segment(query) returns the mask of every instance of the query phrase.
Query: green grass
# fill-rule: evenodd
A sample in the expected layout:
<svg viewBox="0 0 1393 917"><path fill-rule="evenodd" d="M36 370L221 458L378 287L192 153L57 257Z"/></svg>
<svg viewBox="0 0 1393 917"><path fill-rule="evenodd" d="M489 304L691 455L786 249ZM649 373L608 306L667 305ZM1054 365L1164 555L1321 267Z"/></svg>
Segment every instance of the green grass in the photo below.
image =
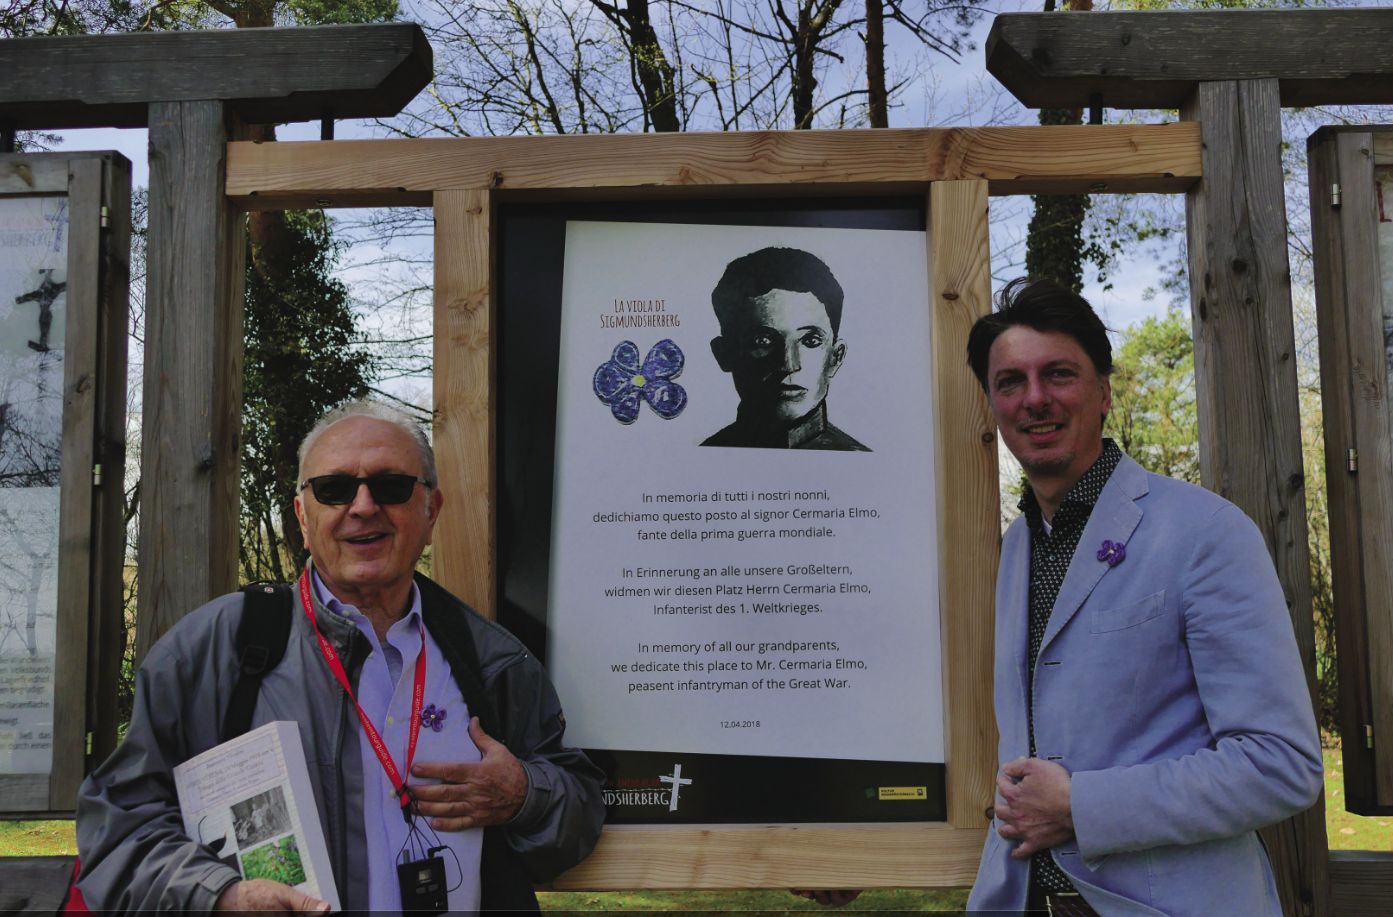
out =
<svg viewBox="0 0 1393 917"><path fill-rule="evenodd" d="M1343 850L1393 850L1393 816L1366 817L1350 814L1344 810L1343 771L1341 752L1337 749L1325 749L1325 796L1327 831L1330 849Z"/></svg>
<svg viewBox="0 0 1393 917"><path fill-rule="evenodd" d="M77 855L74 822L70 821L0 821L0 856L32 856Z"/></svg>
<svg viewBox="0 0 1393 917"><path fill-rule="evenodd" d="M544 911L596 910L748 910L782 913L786 911L824 911L822 907L781 890L764 891L690 891L590 893L546 892L538 894ZM1393 817L1361 817L1344 812L1342 760L1338 749L1325 751L1326 779L1326 817L1330 848L1353 850L1393 850ZM0 856L49 855L72 855L77 852L72 821L20 821L0 823ZM920 891L916 890L879 890L867 892L845 910L958 910L965 905L967 890Z"/></svg>

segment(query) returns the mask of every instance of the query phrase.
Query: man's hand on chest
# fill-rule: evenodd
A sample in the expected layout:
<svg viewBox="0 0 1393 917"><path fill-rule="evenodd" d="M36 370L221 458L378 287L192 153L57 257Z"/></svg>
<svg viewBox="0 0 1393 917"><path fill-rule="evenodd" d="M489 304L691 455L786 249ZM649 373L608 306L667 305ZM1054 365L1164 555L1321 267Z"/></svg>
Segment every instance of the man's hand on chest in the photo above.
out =
<svg viewBox="0 0 1393 917"><path fill-rule="evenodd" d="M413 786L421 814L433 818L432 827L440 831L463 831L471 828L502 824L511 819L526 799L530 784L526 770L504 745L486 734L476 718L470 721L469 733L483 757L476 763L419 762L412 766L412 776L441 779L442 784Z"/></svg>
<svg viewBox="0 0 1393 917"><path fill-rule="evenodd" d="M1070 840L1074 835L1070 797L1071 775L1059 764L1035 758L1016 760L1003 766L1004 775L997 778L998 794L1002 801L995 806L995 816L1004 823L997 831L1002 838L1023 841L1011 854L1016 859L1025 860L1038 850L1047 849Z"/></svg>

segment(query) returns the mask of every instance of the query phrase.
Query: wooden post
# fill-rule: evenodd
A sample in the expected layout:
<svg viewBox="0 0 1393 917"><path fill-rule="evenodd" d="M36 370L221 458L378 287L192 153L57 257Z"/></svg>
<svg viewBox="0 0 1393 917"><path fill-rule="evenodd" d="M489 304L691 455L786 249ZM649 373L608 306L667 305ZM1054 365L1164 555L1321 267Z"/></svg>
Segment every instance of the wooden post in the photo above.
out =
<svg viewBox="0 0 1393 917"><path fill-rule="evenodd" d="M933 342L939 520L940 605L945 726L947 820L954 828L982 828L988 825L987 809L994 803L997 735L990 678L982 677L994 668L994 598L1001 539L995 423L985 396L966 362L966 341L976 319L992 310L988 221L988 181L935 182L930 189L928 231ZM972 545L975 563L966 565L954 561L964 545Z"/></svg>
<svg viewBox="0 0 1393 917"><path fill-rule="evenodd" d="M126 431L131 212L131 165L123 156L109 154L102 202L109 210L103 238L100 272L102 311L99 317L98 385L103 399L97 410L94 457L103 467L102 480L95 502L92 524L94 578L89 606L89 672L94 674L87 684L88 729L93 736L86 763L93 767L107 758L117 747L118 691L123 651L127 637L123 598L126 539L125 496Z"/></svg>
<svg viewBox="0 0 1393 917"><path fill-rule="evenodd" d="M1283 587L1314 704L1315 700L1315 655L1299 409L1282 168L1279 84L1277 79L1201 82L1181 116L1201 122L1203 133L1203 177L1187 195L1188 243L1202 478L1205 486L1238 505L1262 530ZM1274 868L1285 915L1329 915L1328 854L1322 798L1310 810L1262 831Z"/></svg>
<svg viewBox="0 0 1393 917"><path fill-rule="evenodd" d="M486 616L494 617L496 600L495 475L494 397L495 353L491 341L494 326L492 202L490 192L477 190L435 191L434 310L434 445L441 488L446 498L432 550L432 574L437 581Z"/></svg>
<svg viewBox="0 0 1393 917"><path fill-rule="evenodd" d="M220 101L150 103L149 108L150 177L143 400L137 647L137 664L174 622L213 597L236 589L237 573L245 240L241 214L232 208L224 194L226 142L231 139L225 118L236 120Z"/></svg>

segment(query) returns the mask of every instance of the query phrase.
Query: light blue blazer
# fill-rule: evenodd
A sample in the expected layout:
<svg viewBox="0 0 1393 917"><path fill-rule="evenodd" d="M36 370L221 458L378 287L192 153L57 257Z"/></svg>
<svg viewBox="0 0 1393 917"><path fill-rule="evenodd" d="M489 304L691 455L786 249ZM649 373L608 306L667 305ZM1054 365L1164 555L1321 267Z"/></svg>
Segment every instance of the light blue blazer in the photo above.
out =
<svg viewBox="0 0 1393 917"><path fill-rule="evenodd" d="M1259 530L1236 506L1201 488L1147 472L1125 455L1099 497L1061 587L1038 657L1034 682L1036 756L1058 762L1072 774L1071 797L1076 839L1051 849L1053 858L1102 917L1281 914L1269 860L1255 830L1312 806L1322 791L1323 767L1316 722L1283 593ZM1001 764L1030 755L1026 673L1030 534L1023 516L1012 523L1004 537L997 589L995 700ZM1018 913L1026 904L1029 864L1008 855L1018 842L1001 839L994 819L967 908ZM1126 544L1126 558L1113 567L1096 557L1103 540Z"/></svg>

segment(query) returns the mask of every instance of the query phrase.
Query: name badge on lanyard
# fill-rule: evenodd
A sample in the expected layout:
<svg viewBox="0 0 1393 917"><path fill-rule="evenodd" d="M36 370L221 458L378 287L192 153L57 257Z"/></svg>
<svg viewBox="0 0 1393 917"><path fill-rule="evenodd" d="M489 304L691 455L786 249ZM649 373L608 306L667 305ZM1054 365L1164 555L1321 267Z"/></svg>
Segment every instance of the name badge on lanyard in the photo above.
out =
<svg viewBox="0 0 1393 917"><path fill-rule="evenodd" d="M443 858L438 855L440 851L455 852L446 845L430 846L416 824L416 817L420 814L414 794L406 782L414 757L421 725L426 672L425 629L421 624L422 645L416 661L408 745L404 771L398 770L380 735L355 697L344 669L333 646L318 630L311 591L310 574L307 568L299 579L300 596L322 653L342 688L354 705L366 736L394 788L394 793L400 800L402 814L408 827L407 839L398 855L398 859L423 849L424 857L399 863L397 869L402 910L420 914L436 915L448 911L448 886ZM426 826L438 843L440 839L426 821Z"/></svg>

